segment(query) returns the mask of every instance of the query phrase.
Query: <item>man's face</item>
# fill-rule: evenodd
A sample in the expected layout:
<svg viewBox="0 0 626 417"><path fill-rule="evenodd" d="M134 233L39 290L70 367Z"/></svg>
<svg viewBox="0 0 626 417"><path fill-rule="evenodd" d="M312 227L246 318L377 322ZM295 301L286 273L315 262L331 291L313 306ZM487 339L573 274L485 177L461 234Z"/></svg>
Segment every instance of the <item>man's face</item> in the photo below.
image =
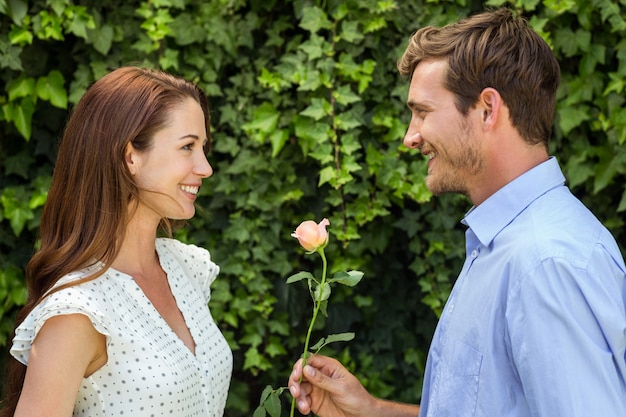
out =
<svg viewBox="0 0 626 417"><path fill-rule="evenodd" d="M462 115L456 107L454 94L443 87L443 82L447 69L447 62L443 60L421 61L417 66L412 77L409 90L407 104L412 114L410 123L404 139L405 146L419 149L428 159L428 174L426 178L426 184L430 191L436 194L455 191L469 196L473 181L480 172L483 164L483 157L480 141L476 138L475 130L470 118Z"/></svg>

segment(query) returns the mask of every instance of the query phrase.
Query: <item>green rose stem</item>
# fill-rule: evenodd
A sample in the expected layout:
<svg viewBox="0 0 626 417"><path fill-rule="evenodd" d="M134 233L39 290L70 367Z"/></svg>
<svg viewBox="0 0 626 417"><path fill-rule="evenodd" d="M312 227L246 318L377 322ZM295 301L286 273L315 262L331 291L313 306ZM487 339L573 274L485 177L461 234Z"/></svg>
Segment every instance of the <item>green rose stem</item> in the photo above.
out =
<svg viewBox="0 0 626 417"><path fill-rule="evenodd" d="M313 315L307 333L302 357L303 359L302 368L306 365L309 344L312 331L314 325L321 306L326 278L327 266L327 262L324 251L324 247L321 247L316 251L322 259L322 277L321 282L318 287L319 289L317 299L314 299L314 306ZM294 416L296 398L294 396L292 400L290 413L290 417ZM302 374L298 382L302 382Z"/></svg>

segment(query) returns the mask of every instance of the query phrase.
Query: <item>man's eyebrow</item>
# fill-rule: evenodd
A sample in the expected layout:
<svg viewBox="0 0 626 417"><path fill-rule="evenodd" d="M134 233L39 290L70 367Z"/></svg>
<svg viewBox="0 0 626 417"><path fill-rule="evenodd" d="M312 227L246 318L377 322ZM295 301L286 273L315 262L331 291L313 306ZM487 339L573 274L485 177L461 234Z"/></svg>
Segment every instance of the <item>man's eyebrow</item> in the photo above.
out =
<svg viewBox="0 0 626 417"><path fill-rule="evenodd" d="M412 100L411 100L407 102L408 109L409 108L413 110L426 110L430 107L426 105L426 104Z"/></svg>

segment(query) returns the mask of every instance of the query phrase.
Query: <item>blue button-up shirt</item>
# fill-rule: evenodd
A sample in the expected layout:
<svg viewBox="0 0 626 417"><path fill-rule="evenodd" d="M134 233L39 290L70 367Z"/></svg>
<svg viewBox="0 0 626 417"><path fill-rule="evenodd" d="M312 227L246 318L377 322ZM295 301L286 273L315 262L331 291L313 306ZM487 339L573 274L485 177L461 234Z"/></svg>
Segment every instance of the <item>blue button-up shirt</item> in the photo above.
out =
<svg viewBox="0 0 626 417"><path fill-rule="evenodd" d="M466 234L466 261L439 321L428 356L420 416L481 417L626 417L626 268L614 238L584 205L569 192L556 159L552 158L507 184L483 203L470 210L463 221L468 227Z"/></svg>

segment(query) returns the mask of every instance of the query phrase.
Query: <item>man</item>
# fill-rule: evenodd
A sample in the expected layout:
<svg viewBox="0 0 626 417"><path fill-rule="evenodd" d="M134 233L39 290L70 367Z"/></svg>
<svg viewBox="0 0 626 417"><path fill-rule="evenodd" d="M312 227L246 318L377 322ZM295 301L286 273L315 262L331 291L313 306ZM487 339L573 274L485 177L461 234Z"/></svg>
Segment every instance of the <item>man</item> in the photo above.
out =
<svg viewBox="0 0 626 417"><path fill-rule="evenodd" d="M456 192L466 194L474 204L463 220L466 227L466 260L439 321L428 356L421 405L400 404L374 398L338 361L322 356L311 357L304 369L298 360L288 382L301 413L312 411L322 417L385 416L477 416L492 417L561 416L626 417L626 269L614 238L589 211L570 193L556 159L547 153L560 75L558 63L548 45L524 21L505 8L480 14L441 28L425 27L414 34L398 66L400 73L411 78L407 104L413 115L403 143L408 147L417 149L429 159L426 184L433 193Z"/></svg>

